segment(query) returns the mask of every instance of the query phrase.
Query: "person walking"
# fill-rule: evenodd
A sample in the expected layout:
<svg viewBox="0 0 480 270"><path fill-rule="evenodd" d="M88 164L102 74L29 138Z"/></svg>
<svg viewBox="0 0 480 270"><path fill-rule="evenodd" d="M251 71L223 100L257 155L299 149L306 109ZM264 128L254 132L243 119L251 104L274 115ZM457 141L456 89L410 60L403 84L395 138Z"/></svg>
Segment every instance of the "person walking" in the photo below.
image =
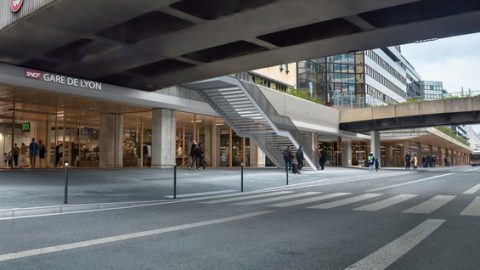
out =
<svg viewBox="0 0 480 270"><path fill-rule="evenodd" d="M285 165L287 172L291 169L292 158L293 158L292 154L290 150L290 146L287 146L283 153L283 157L285 162Z"/></svg>
<svg viewBox="0 0 480 270"><path fill-rule="evenodd" d="M18 162L20 151L19 146L18 148L17 143L14 143L14 147L13 147L11 152L12 154L13 161L13 165L14 167L18 167Z"/></svg>
<svg viewBox="0 0 480 270"><path fill-rule="evenodd" d="M59 164L63 155L62 149L63 145L64 144L60 144L55 147L55 167L59 166Z"/></svg>
<svg viewBox="0 0 480 270"><path fill-rule="evenodd" d="M39 151L39 147L37 143L35 142L35 138L32 138L32 140L29 146L29 148L30 164L31 168L34 168L35 166L36 157L38 156Z"/></svg>
<svg viewBox="0 0 480 270"><path fill-rule="evenodd" d="M405 169L408 170L410 169L411 165L411 157L410 153L407 153L405 156Z"/></svg>
<svg viewBox="0 0 480 270"><path fill-rule="evenodd" d="M42 141L43 140L39 140L38 148L39 156L39 167L42 168L44 164L46 168L46 165L45 160L46 148Z"/></svg>
<svg viewBox="0 0 480 270"><path fill-rule="evenodd" d="M320 151L320 162L321 170L324 170L327 158L326 154L323 148L321 148Z"/></svg>
<svg viewBox="0 0 480 270"><path fill-rule="evenodd" d="M369 171L373 170L374 168L375 161L375 157L373 153L374 152L370 152L368 156L368 163Z"/></svg>
<svg viewBox="0 0 480 270"><path fill-rule="evenodd" d="M20 150L20 158L21 162L20 163L20 167L22 167L26 166L27 160L27 155L28 149L27 151L27 146L22 142Z"/></svg>
<svg viewBox="0 0 480 270"><path fill-rule="evenodd" d="M416 170L418 166L418 160L416 155L415 153L411 160L412 165L414 170Z"/></svg>
<svg viewBox="0 0 480 270"><path fill-rule="evenodd" d="M197 168L198 170L201 166L204 171L205 169L204 155L204 151L203 144L201 142L198 142L197 146L196 155L198 160L197 161Z"/></svg>
<svg viewBox="0 0 480 270"><path fill-rule="evenodd" d="M191 160L190 169L193 169L195 165L198 170L198 155L197 157L198 149L198 145L195 139L194 141L193 139L190 152Z"/></svg>
<svg viewBox="0 0 480 270"><path fill-rule="evenodd" d="M300 171L303 167L304 158L304 154L303 151L302 146L299 146L299 147L296 152L295 155L298 165L298 170Z"/></svg>

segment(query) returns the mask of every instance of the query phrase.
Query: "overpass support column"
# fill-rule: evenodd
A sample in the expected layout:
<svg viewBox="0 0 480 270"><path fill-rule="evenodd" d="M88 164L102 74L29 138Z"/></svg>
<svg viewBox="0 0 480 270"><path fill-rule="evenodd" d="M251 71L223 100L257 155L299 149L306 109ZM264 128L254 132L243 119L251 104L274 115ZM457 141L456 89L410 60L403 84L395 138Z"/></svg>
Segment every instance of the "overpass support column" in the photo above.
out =
<svg viewBox="0 0 480 270"><path fill-rule="evenodd" d="M342 140L342 166L352 166L352 143L349 139L348 141Z"/></svg>
<svg viewBox="0 0 480 270"><path fill-rule="evenodd" d="M100 119L99 147L99 168L119 168L123 167L123 114L112 114L101 114Z"/></svg>
<svg viewBox="0 0 480 270"><path fill-rule="evenodd" d="M166 109L152 109L152 167L161 168L168 168L175 165L175 147L176 119L174 110Z"/></svg>
<svg viewBox="0 0 480 270"><path fill-rule="evenodd" d="M370 133L371 139L371 152L373 152L374 156L380 160L381 156L380 157L381 152L380 147L380 132L378 131L371 131L371 135ZM382 166L382 164L379 165Z"/></svg>

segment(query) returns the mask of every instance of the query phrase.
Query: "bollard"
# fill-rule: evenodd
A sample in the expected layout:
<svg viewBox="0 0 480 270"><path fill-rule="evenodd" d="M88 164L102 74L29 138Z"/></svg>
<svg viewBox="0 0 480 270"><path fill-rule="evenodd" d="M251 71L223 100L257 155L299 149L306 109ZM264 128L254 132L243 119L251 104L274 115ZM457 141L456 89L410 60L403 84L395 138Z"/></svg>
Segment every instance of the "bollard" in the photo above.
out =
<svg viewBox="0 0 480 270"><path fill-rule="evenodd" d="M243 163L241 163L241 192L245 191L244 190L244 179L243 175L244 167Z"/></svg>
<svg viewBox="0 0 480 270"><path fill-rule="evenodd" d="M65 163L65 179L64 196L64 204L68 204L68 170L69 164L67 163Z"/></svg>
<svg viewBox="0 0 480 270"><path fill-rule="evenodd" d="M176 192L177 184L176 182L177 178L176 180L177 171L177 167L178 166L174 165L174 181L173 194L173 198L176 199L176 195L177 191Z"/></svg>
<svg viewBox="0 0 480 270"><path fill-rule="evenodd" d="M288 165L286 168L286 185L289 185L288 172Z"/></svg>

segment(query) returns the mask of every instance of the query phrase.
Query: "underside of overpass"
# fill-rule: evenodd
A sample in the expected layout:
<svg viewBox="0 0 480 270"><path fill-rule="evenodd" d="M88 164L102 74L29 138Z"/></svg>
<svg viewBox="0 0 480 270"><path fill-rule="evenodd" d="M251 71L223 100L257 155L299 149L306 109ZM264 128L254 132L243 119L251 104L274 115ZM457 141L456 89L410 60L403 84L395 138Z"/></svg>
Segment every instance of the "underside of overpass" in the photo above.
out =
<svg viewBox="0 0 480 270"><path fill-rule="evenodd" d="M10 10L9 1L0 1L0 62L138 89L149 91L172 85L278 64L358 50L377 48L423 40L471 33L480 31L480 2L468 0L359 0L355 1L345 0L328 1L310 0L295 1L285 0L211 0L207 1L187 0L135 0L74 1L70 0L33 0L24 2L23 7L16 13Z"/></svg>
<svg viewBox="0 0 480 270"><path fill-rule="evenodd" d="M449 125L455 125L476 124L480 123L480 96L471 97L429 101L414 103L409 103L380 107L374 107L344 110L340 111L340 129L352 132L368 132L374 130L380 131L385 130L403 129Z"/></svg>

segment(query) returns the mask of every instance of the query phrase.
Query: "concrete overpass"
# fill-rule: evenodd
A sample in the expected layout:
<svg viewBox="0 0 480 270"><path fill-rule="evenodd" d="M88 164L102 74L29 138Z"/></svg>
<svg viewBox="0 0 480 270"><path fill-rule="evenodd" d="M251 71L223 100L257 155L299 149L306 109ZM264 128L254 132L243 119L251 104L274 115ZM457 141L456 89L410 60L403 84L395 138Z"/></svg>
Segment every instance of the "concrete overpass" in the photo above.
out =
<svg viewBox="0 0 480 270"><path fill-rule="evenodd" d="M480 95L474 97L458 98L430 101L426 101L415 103L408 103L379 107L373 107L353 109L341 110L340 115L340 129L353 132L362 132L400 129L462 124L471 124L480 123Z"/></svg>
<svg viewBox="0 0 480 270"><path fill-rule="evenodd" d="M76 1L72 0L34 0L30 1L12 1L17 4L23 2L23 6L10 8L11 1L0 1L0 63L21 66L148 91L168 86L277 64L352 51L383 47L423 40L472 33L480 31L480 2L468 0L340 0L332 1L310 0L293 1L289 0L211 0L207 1L187 0L135 0Z"/></svg>

